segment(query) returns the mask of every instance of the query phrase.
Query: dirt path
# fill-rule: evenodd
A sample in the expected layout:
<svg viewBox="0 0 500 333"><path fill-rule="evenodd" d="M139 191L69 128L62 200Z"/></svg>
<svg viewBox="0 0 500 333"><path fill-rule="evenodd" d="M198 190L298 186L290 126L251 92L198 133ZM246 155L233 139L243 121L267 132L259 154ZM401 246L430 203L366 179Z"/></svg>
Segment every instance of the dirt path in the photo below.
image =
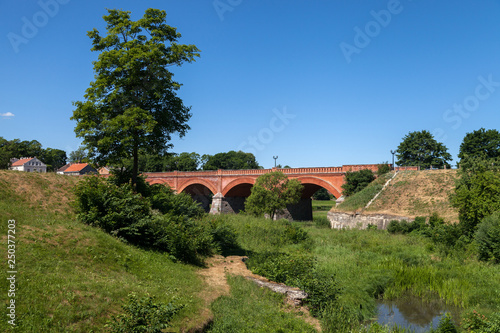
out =
<svg viewBox="0 0 500 333"><path fill-rule="evenodd" d="M226 278L226 274L238 275L259 282L259 284L268 286L273 285L282 289L284 285L273 282L266 279L261 276L253 274L246 266L243 260L246 257L238 256L230 256L226 257L220 256L209 258L206 262L208 268L201 270L199 273L205 281L207 285L200 297L204 300L205 304L201 319L204 324L208 323L212 320L213 316L209 308L211 303L221 296L230 294L230 287L227 282ZM301 313L301 317L308 323L321 332L320 322L315 318L311 316L307 308L303 306L295 306L287 302L284 310L288 312Z"/></svg>

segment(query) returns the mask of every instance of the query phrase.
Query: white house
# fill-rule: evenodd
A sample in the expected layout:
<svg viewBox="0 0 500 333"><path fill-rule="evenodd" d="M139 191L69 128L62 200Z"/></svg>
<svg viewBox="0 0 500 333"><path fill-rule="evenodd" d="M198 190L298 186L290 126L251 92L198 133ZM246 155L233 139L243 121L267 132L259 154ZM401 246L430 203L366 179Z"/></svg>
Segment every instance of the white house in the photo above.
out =
<svg viewBox="0 0 500 333"><path fill-rule="evenodd" d="M11 165L8 169L13 170L28 172L43 172L43 173L47 172L47 166L41 161L37 158L36 157L32 157L26 158L27 157L23 157L19 159L15 158L11 159Z"/></svg>

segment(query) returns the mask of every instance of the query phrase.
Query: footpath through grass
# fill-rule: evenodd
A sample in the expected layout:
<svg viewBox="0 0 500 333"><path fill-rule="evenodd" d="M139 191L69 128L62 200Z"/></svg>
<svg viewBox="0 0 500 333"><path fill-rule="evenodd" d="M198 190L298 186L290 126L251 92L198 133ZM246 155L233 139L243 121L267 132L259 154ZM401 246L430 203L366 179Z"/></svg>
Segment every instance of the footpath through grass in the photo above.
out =
<svg viewBox="0 0 500 333"><path fill-rule="evenodd" d="M151 294L159 302L167 303L171 301L187 305L173 320L174 330L195 325L203 303L197 296L202 292L203 284L196 272L200 269L193 266L173 262L167 254L145 251L131 246L97 229L76 221L69 204L73 197L71 190L78 178L52 174L32 174L13 171L0 171L0 229L2 248L7 252L7 220L16 220L16 264L15 297L7 297L8 283L6 274L7 259L3 265L0 286L4 308L3 318L0 322L0 331L4 332L13 328L7 321L5 306L11 299L15 300L16 332L105 332L105 326L111 316L122 312L121 306L125 304L128 294L135 292L139 298Z"/></svg>

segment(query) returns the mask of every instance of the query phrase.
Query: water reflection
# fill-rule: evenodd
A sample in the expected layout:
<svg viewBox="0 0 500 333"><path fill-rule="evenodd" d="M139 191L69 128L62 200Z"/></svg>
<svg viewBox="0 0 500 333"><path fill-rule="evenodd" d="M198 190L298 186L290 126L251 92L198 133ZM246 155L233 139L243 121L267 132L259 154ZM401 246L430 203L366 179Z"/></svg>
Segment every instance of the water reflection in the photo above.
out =
<svg viewBox="0 0 500 333"><path fill-rule="evenodd" d="M437 328L440 319L445 313L450 312L454 318L459 318L459 313L458 309L446 305L440 300L427 301L425 302L416 297L405 297L400 299L391 301L383 300L378 301L377 307L378 309L378 316L377 321L379 324L391 326L395 324L404 327L413 329L416 333L427 332L431 326Z"/></svg>

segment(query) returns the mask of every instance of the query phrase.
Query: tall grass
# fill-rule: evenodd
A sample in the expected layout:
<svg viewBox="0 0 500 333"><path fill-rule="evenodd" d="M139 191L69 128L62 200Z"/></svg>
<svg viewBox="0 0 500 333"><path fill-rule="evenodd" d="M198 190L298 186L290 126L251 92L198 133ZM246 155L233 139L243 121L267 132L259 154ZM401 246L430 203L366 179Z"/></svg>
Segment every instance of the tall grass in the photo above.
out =
<svg viewBox="0 0 500 333"><path fill-rule="evenodd" d="M320 315L325 331L366 331L359 323L376 315L376 298L394 299L410 294L431 302L439 298L466 311L473 309L486 313L491 313L500 310L500 266L479 262L467 253L458 253L445 256L434 245L430 239L416 234L394 235L382 230L335 230L319 228L312 223L295 222L293 225L302 227L312 241L309 246L284 242L277 246L273 245L281 227L274 221L238 216L223 217L236 229L241 246L250 256L267 251L278 251L293 254L298 250L309 253L316 261L315 270L322 276L332 276L341 292L334 303ZM342 322L351 324L344 326Z"/></svg>

